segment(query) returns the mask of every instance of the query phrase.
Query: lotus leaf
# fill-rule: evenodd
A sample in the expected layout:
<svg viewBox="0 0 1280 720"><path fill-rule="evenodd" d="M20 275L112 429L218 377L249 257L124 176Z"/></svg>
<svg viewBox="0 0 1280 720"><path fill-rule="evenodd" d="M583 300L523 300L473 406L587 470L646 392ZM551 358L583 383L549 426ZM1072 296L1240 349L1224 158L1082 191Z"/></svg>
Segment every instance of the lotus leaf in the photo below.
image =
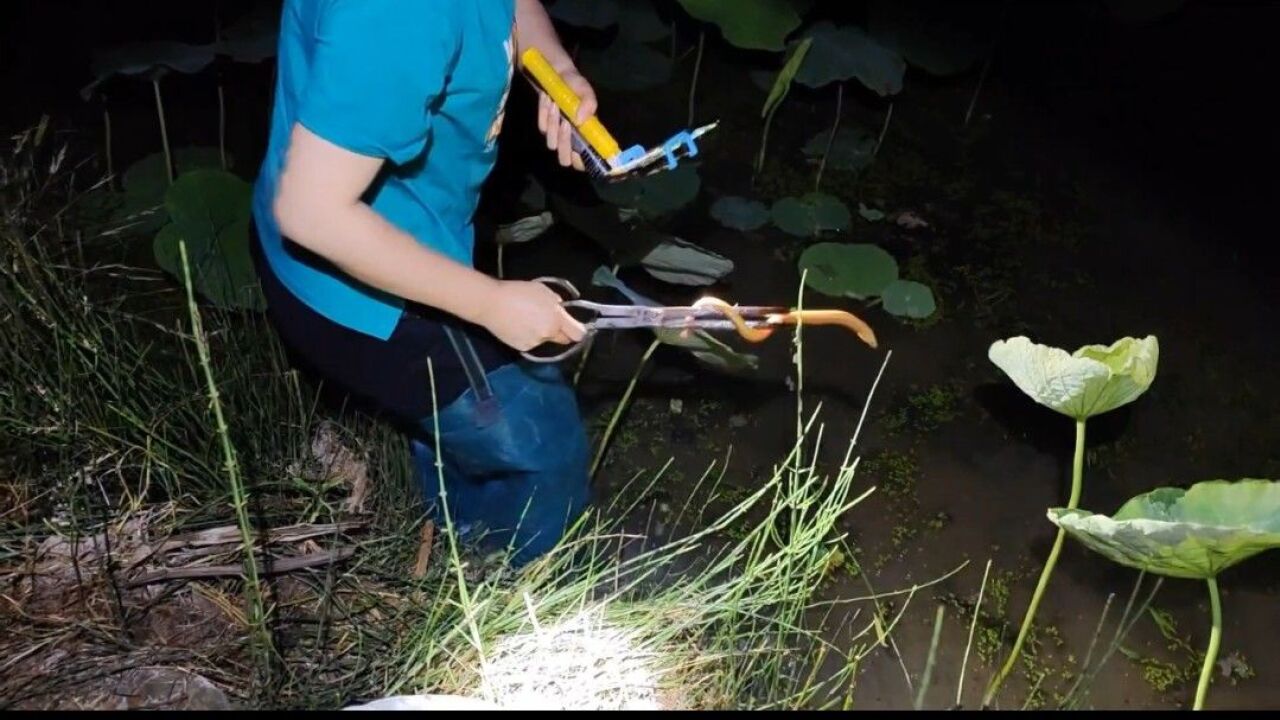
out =
<svg viewBox="0 0 1280 720"><path fill-rule="evenodd" d="M616 183L596 182L596 189L602 199L619 207L636 209L645 217L655 217L672 213L696 199L700 189L700 179L695 165L685 163L672 170L631 179Z"/></svg>
<svg viewBox="0 0 1280 720"><path fill-rule="evenodd" d="M833 140L829 131L822 131L812 137L803 147L804 155L813 158L819 158L826 154L828 167L848 171L859 171L868 166L873 159L877 142L875 136L864 129L856 127L840 127Z"/></svg>
<svg viewBox="0 0 1280 720"><path fill-rule="evenodd" d="M547 10L550 16L569 25L594 29L605 29L617 23L619 16L619 4L617 0L556 0Z"/></svg>
<svg viewBox="0 0 1280 720"><path fill-rule="evenodd" d="M670 239L659 244L641 260L641 265L651 275L666 282L682 285L703 286L715 283L731 272L735 266L731 260L696 245L672 236Z"/></svg>
<svg viewBox="0 0 1280 720"><path fill-rule="evenodd" d="M651 2L632 0L628 0L619 7L618 22L620 36L632 42L640 43L651 42L663 39L669 36L670 30L669 26L661 20Z"/></svg>
<svg viewBox="0 0 1280 720"><path fill-rule="evenodd" d="M801 237L815 237L826 231L840 231L848 228L851 223L851 215L844 203L835 197L822 193L809 193L804 196L784 198L776 202L771 209L772 220L779 228L790 234Z"/></svg>
<svg viewBox="0 0 1280 720"><path fill-rule="evenodd" d="M678 0L686 11L696 19L714 24L720 28L726 40L739 48L755 50L780 51L784 49L786 37L800 25L801 18L795 7L786 0Z"/></svg>
<svg viewBox="0 0 1280 720"><path fill-rule="evenodd" d="M1157 337L1151 336L1141 339L1126 337L1109 346L1091 345L1083 347L1070 354L1061 349L1033 343L1022 336L995 342L989 350L989 358L1025 393L1044 406L1079 420L1105 413L1132 402L1149 388L1156 376L1159 352Z"/></svg>
<svg viewBox="0 0 1280 720"><path fill-rule="evenodd" d="M929 287L918 282L899 279L894 281L884 288L881 294L885 311L896 316L921 319L931 316L936 310L936 303L933 293Z"/></svg>
<svg viewBox="0 0 1280 720"><path fill-rule="evenodd" d="M877 295L898 278L898 266L896 260L882 248L869 244L818 243L809 247L800 257L799 266L805 273L805 283L819 292L836 297L847 297L863 299Z"/></svg>
<svg viewBox="0 0 1280 720"><path fill-rule="evenodd" d="M584 72L602 87L617 91L634 92L653 88L666 83L671 74L672 63L669 56L641 43L620 39L604 50L583 52L581 62Z"/></svg>
<svg viewBox="0 0 1280 720"><path fill-rule="evenodd" d="M759 201L735 196L726 196L720 198L713 203L710 209L711 216L724 227L741 231L750 231L758 229L769 221L770 217L769 208Z"/></svg>
<svg viewBox="0 0 1280 720"><path fill-rule="evenodd" d="M901 91L906 67L903 57L882 45L863 30L855 26L836 26L828 20L815 25L807 35L814 40L808 56L796 77L797 81L814 88L855 78L869 89L882 96L893 95Z"/></svg>
<svg viewBox="0 0 1280 720"><path fill-rule="evenodd" d="M133 230L140 232L156 232L165 222L162 214L152 212L164 204L170 184L163 153L156 153L143 158L127 168L122 177L123 196L114 217L116 221L135 223ZM195 147L178 148L174 154L175 173L179 175L193 170L221 168L220 154L217 148Z"/></svg>
<svg viewBox="0 0 1280 720"><path fill-rule="evenodd" d="M152 246L158 265L177 278L183 277L178 244L183 240L187 245L194 288L205 298L222 307L238 307L259 310L264 306L251 259L249 244L251 186L236 176L219 170L196 170L180 176L166 195L165 204L172 222L161 229Z"/></svg>
<svg viewBox="0 0 1280 720"><path fill-rule="evenodd" d="M1049 519L1087 547L1122 565L1171 577L1194 579L1209 579L1256 554L1280 547L1280 481L1247 479L1236 482L1216 480L1198 483L1187 490L1168 487L1157 489L1130 499L1111 517L1082 510L1053 508L1048 511Z"/></svg>
<svg viewBox="0 0 1280 720"><path fill-rule="evenodd" d="M874 223L882 221L887 215L881 210L869 207L862 203L859 203L858 213L865 221Z"/></svg>

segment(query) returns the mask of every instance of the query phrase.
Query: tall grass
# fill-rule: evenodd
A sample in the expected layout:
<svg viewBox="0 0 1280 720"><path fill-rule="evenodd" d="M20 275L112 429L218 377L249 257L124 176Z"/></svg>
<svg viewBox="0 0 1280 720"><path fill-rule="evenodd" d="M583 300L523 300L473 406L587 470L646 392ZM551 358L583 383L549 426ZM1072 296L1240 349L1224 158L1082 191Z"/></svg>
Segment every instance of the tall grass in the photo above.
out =
<svg viewBox="0 0 1280 720"><path fill-rule="evenodd" d="M166 582L159 594L140 594L119 581L121 567L74 568L80 593L104 592L110 613L77 616L90 602L62 614L34 616L0 605L8 639L0 639L0 668L26 668L61 644L80 652L51 672L0 683L0 707L64 696L79 683L138 664L181 664L214 679L240 702L259 708L331 708L395 692L456 693L512 701L512 653L558 628L577 628L619 668L641 668L671 706L699 708L848 708L854 704L854 676L871 654L894 647L892 634L921 586L846 599L817 598L835 555L848 553L840 521L875 491L857 483L856 443L885 367L877 375L841 462L828 470L817 465L825 433L820 406L809 411L798 397L795 444L746 498L723 507L716 486L733 469L730 458L710 461L672 524L679 529L665 545L653 547L629 525L638 508L625 493L584 515L556 549L516 572L486 561L449 534L422 577L412 575L421 521L404 438L375 419L321 403L319 390L292 369L261 315L198 306L180 282L123 260L146 252L150 241L91 212L107 184L87 182L44 128L24 133L0 162L0 488L0 583L22 584L36 547L51 537L110 539L136 517L165 517L151 532L170 533L217 524L239 524L245 573L237 579ZM342 483L318 482L297 471L318 425L336 421L350 444L362 449L375 484L361 534L318 538L323 546L355 545L348 561L295 572L288 593L277 577L256 577L254 541L266 527L350 519ZM205 597L234 621L234 631L213 646L184 650L139 646L136 626L156 604L185 593ZM580 688L579 702L607 706L629 690L605 686ZM553 672L553 656L529 666L530 683ZM910 661L934 675L936 644L927 655ZM260 672L269 651L277 665L269 676ZM892 594L897 608L891 613L879 601Z"/></svg>

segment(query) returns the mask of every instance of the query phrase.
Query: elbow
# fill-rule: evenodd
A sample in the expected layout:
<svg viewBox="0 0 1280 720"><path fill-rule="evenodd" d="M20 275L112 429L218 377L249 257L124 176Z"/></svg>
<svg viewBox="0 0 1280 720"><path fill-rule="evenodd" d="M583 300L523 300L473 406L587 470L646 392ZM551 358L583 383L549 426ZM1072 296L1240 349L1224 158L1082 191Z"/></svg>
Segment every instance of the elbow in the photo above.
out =
<svg viewBox="0 0 1280 720"><path fill-rule="evenodd" d="M307 233L304 225L306 214L301 208L302 204L296 193L291 191L287 183L282 180L278 187L272 206L272 216L281 234L293 241L305 246Z"/></svg>

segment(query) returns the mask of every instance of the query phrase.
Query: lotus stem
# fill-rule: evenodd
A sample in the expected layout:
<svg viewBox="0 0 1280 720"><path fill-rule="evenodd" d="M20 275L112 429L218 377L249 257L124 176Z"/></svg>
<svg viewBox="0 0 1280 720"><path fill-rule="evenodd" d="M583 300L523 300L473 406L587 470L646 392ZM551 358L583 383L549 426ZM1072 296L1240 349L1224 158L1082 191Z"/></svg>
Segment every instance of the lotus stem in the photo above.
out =
<svg viewBox="0 0 1280 720"><path fill-rule="evenodd" d="M1207 581L1210 596L1212 625L1209 643L1201 671L1194 703L1193 710L1202 710L1203 708L1220 645L1222 623L1220 598L1216 578L1211 577Z"/></svg>
<svg viewBox="0 0 1280 720"><path fill-rule="evenodd" d="M221 167L224 172L228 169L228 165L226 151L226 127L225 94L223 85L220 80L217 87L219 110L219 148Z"/></svg>
<svg viewBox="0 0 1280 720"><path fill-rule="evenodd" d="M153 78L152 83L154 96L158 117L164 155L165 159L167 176L170 184L175 181L174 169L168 136L163 105L158 78Z"/></svg>
<svg viewBox="0 0 1280 720"><path fill-rule="evenodd" d="M835 118L827 143L820 161L815 182L815 192L819 191L822 178L828 158L830 152L833 146L842 115L843 93L844 83L837 83L837 96Z"/></svg>
<svg viewBox="0 0 1280 720"><path fill-rule="evenodd" d="M889 128L894 106L895 105L891 102L888 108L884 122L871 156L872 162L877 155Z"/></svg>
<svg viewBox="0 0 1280 720"><path fill-rule="evenodd" d="M497 276L499 280L504 279L504 253L505 243L499 243L497 249L496 264L497 262Z"/></svg>
<svg viewBox="0 0 1280 720"><path fill-rule="evenodd" d="M105 150L108 180L108 188L114 188L115 183L114 178L114 168L112 138L112 128L110 114L104 98L103 116L104 120Z"/></svg>
<svg viewBox="0 0 1280 720"><path fill-rule="evenodd" d="M688 116L687 123L689 127L693 126L695 114L695 98L705 45L705 31L699 32L699 38L695 63L688 102Z"/></svg>
<svg viewBox="0 0 1280 720"><path fill-rule="evenodd" d="M632 377L629 384L611 418L599 445L588 476L593 479L602 462L610 440L617 426L620 419L628 404L636 386L639 378L648 361L657 348L662 342L656 338L650 345L642 357L635 372Z"/></svg>
<svg viewBox="0 0 1280 720"><path fill-rule="evenodd" d="M990 53L987 57L985 61L977 83L966 112L964 118L963 126L967 127L976 106L977 101L991 66L994 55L994 53Z"/></svg>
<svg viewBox="0 0 1280 720"><path fill-rule="evenodd" d="M988 707L1001 686L1012 670L1018 658L1061 551L1065 538L1065 530L1059 528L1052 549L1047 559L1027 610L1010 655L992 682L983 699L983 706ZM1072 510L1077 507L1081 493L1084 458L1086 420L1077 420L1075 448L1073 460L1072 485L1067 508Z"/></svg>

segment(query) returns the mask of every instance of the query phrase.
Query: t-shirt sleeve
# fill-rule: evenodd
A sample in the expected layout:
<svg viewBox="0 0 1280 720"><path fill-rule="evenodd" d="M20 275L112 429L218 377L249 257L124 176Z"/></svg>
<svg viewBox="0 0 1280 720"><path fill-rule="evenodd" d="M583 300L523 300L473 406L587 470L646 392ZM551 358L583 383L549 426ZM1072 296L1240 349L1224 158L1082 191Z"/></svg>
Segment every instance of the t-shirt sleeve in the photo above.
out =
<svg viewBox="0 0 1280 720"><path fill-rule="evenodd" d="M453 3L432 3L421 0L322 0L324 7L318 18L306 89L298 111L298 121L311 132L339 146L362 155L387 158L400 165L422 153L431 129L431 106L441 94L457 54L460 34L447 8Z"/></svg>

